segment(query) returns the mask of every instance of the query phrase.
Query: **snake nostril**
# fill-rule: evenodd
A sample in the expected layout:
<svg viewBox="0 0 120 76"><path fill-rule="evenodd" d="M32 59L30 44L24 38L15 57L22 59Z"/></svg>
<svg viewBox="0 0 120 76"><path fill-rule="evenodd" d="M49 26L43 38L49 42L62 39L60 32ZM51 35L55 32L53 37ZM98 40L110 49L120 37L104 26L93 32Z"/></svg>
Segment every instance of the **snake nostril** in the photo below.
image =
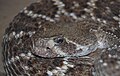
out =
<svg viewBox="0 0 120 76"><path fill-rule="evenodd" d="M51 49L48 47L46 47L46 49Z"/></svg>

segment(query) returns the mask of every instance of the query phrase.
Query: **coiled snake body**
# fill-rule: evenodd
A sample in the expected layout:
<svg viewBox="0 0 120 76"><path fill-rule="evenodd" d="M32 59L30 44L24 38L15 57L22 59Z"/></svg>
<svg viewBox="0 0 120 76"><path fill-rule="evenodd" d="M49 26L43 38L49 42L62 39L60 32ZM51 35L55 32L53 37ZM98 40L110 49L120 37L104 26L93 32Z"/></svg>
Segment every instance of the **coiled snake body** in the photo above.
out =
<svg viewBox="0 0 120 76"><path fill-rule="evenodd" d="M6 73L7 76L120 76L120 7L120 1L118 0L40 0L40 1L33 3L29 6L26 7L16 16L15 17L6 30L3 39L3 45L4 65Z"/></svg>

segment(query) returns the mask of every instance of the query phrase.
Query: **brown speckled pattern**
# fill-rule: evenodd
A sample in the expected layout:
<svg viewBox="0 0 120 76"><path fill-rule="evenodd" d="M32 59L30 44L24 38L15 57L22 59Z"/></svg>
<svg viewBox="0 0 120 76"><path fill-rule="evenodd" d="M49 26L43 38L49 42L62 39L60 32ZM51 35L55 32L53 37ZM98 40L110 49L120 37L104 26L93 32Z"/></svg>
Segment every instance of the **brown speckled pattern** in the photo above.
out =
<svg viewBox="0 0 120 76"><path fill-rule="evenodd" d="M120 34L119 36L120 30L120 11L119 7L120 5L120 1L118 0L39 0L39 1L28 6L18 13L18 15L14 17L13 21L9 24L9 26L6 30L3 38L3 42L2 46L3 46L4 65L6 73L7 76L120 76Z"/></svg>

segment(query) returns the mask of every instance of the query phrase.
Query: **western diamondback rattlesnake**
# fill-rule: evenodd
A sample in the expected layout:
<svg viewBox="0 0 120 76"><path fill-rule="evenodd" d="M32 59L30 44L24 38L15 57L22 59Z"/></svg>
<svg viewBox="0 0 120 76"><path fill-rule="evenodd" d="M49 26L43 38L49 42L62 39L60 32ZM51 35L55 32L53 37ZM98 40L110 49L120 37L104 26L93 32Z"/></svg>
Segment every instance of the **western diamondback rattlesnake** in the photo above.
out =
<svg viewBox="0 0 120 76"><path fill-rule="evenodd" d="M7 28L3 38L3 45L4 65L7 76L119 76L120 74L120 33L120 1L118 0L40 0L39 2L33 3L29 6L25 7L13 20L10 24L8 28Z"/></svg>

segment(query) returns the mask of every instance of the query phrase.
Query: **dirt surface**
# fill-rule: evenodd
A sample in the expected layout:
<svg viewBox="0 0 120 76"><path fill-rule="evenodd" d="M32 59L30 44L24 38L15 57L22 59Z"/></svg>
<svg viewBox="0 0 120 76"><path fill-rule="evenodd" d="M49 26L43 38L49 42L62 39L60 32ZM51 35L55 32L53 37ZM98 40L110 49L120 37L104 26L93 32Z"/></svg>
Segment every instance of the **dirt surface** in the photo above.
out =
<svg viewBox="0 0 120 76"><path fill-rule="evenodd" d="M4 33L5 28L8 27L9 24L17 13L20 11L26 6L33 2L33 0L0 0L0 43L1 45L2 39L2 37ZM0 76L4 76L4 72L2 60L2 49L0 45L0 75Z"/></svg>

